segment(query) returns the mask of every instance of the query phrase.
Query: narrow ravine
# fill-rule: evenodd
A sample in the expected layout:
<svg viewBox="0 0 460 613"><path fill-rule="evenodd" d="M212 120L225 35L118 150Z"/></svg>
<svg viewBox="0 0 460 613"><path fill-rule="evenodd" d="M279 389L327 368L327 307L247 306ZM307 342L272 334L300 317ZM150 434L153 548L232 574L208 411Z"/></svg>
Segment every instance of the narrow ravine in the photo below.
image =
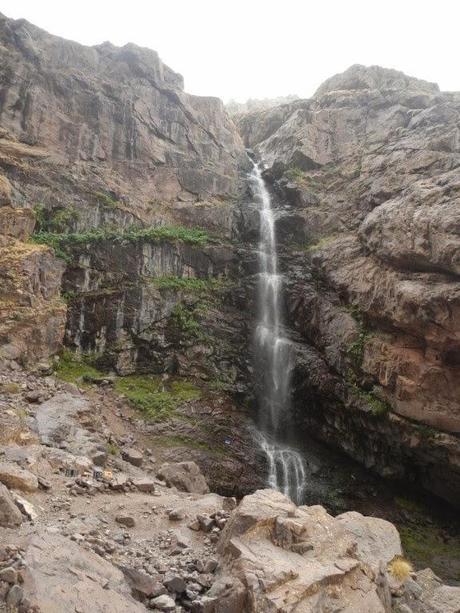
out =
<svg viewBox="0 0 460 613"><path fill-rule="evenodd" d="M269 192L265 184L259 164L255 163L249 177L259 212L258 278L257 289L257 317L254 338L256 388L258 392L258 430L256 438L267 459L268 469L268 485L288 495L297 503L301 503L303 498L306 473L304 461L301 454L289 446L289 439L286 426L290 403L290 378L293 365L293 346L284 333L282 299L283 277L279 270L275 226L275 214Z"/></svg>

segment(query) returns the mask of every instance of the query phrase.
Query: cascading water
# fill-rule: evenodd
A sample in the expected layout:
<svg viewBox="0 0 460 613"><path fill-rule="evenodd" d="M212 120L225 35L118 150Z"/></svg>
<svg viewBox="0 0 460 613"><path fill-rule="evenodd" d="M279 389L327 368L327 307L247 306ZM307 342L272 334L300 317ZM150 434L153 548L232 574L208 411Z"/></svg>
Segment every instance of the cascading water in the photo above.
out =
<svg viewBox="0 0 460 613"><path fill-rule="evenodd" d="M258 442L267 458L269 472L268 485L283 492L297 503L301 503L305 482L305 467L303 459L299 452L280 442L290 404L290 379L293 363L293 348L291 342L283 334L281 301L283 276L279 273L275 228L275 218L271 203L271 198L258 165L254 163L250 178L260 215L260 235L258 255L259 270L257 291L258 313L254 342L255 350L259 413L259 431L257 435Z"/></svg>

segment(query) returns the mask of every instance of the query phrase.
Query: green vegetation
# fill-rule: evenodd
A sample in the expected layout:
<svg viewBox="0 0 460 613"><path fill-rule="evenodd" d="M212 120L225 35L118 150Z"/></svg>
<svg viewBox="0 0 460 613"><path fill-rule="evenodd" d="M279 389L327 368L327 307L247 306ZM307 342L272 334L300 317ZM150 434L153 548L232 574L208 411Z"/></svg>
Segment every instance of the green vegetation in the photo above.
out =
<svg viewBox="0 0 460 613"><path fill-rule="evenodd" d="M290 180L295 182L300 181L304 178L304 171L297 167L294 167L289 169L285 172L285 176Z"/></svg>
<svg viewBox="0 0 460 613"><path fill-rule="evenodd" d="M95 196L98 202L103 206L109 208L117 208L121 203L110 195L102 192L95 192L94 196Z"/></svg>
<svg viewBox="0 0 460 613"><path fill-rule="evenodd" d="M335 240L337 236L335 235L329 235L323 237L313 244L307 245L306 250L306 251L310 252L314 252L322 249L331 243Z"/></svg>
<svg viewBox="0 0 460 613"><path fill-rule="evenodd" d="M111 442L109 442L107 446L107 450L110 455L114 456L119 455L120 450L118 446L115 444Z"/></svg>
<svg viewBox="0 0 460 613"><path fill-rule="evenodd" d="M388 414L393 409L389 403L382 400L374 393L369 391L365 391L357 386L354 386L355 390L358 394L365 402L370 409L373 415L378 416L383 416Z"/></svg>
<svg viewBox="0 0 460 613"><path fill-rule="evenodd" d="M200 323L196 317L195 309L193 306L189 307L181 303L175 304L175 306L171 314L171 321L175 328L186 338L199 338L201 335L201 328Z"/></svg>
<svg viewBox="0 0 460 613"><path fill-rule="evenodd" d="M79 219L79 214L74 207L47 209L44 204L36 204L33 209L35 214L37 233L64 233L68 231L73 223Z"/></svg>
<svg viewBox="0 0 460 613"><path fill-rule="evenodd" d="M204 246L209 242L209 236L206 231L201 229L176 226L160 226L141 228L132 226L123 230L111 228L100 228L80 233L61 234L57 232L39 231L32 236L32 241L38 244L45 244L53 248L57 256L67 261L71 258L69 251L76 246L94 244L105 241L110 241L122 243L132 243L143 242L160 243L164 241L181 242L193 245Z"/></svg>
<svg viewBox="0 0 460 613"><path fill-rule="evenodd" d="M398 526L403 549L406 555L413 560L416 561L418 566L422 568L429 567L443 576L445 570L445 566L450 566L452 562L457 561L457 569L458 567L458 553L460 545L460 539L457 537L450 538L446 543L440 528L429 525L425 523L415 524L416 517L414 520L414 524L410 526ZM460 581L460 572L458 572L457 581Z"/></svg>
<svg viewBox="0 0 460 613"><path fill-rule="evenodd" d="M64 350L61 354L55 368L55 373L58 378L65 381L82 386L96 380L103 378L104 374L86 361L84 356L80 357L68 350Z"/></svg>
<svg viewBox="0 0 460 613"><path fill-rule="evenodd" d="M171 416L171 415L181 403L197 399L201 397L201 391L189 381L182 379L173 379L164 383L160 377L151 375L129 375L129 376L117 378L115 382L115 391L121 394L124 394L131 404L142 412L146 418L152 421L161 421Z"/></svg>
<svg viewBox="0 0 460 613"><path fill-rule="evenodd" d="M370 335L369 331L365 327L363 314L356 305L350 304L345 307L347 311L351 314L357 323L358 331L357 337L350 345L347 349L347 353L354 369L360 369L362 365L364 357L364 351L366 342Z"/></svg>
<svg viewBox="0 0 460 613"><path fill-rule="evenodd" d="M160 447L186 447L190 449L194 449L206 451L209 454L221 457L221 456L225 455L225 449L216 446L215 444L212 446L203 441L200 441L185 435L165 435L161 436L155 437L155 444Z"/></svg>
<svg viewBox="0 0 460 613"><path fill-rule="evenodd" d="M13 394L19 394L21 390L19 384L12 382L7 382L3 383L0 383L0 393Z"/></svg>

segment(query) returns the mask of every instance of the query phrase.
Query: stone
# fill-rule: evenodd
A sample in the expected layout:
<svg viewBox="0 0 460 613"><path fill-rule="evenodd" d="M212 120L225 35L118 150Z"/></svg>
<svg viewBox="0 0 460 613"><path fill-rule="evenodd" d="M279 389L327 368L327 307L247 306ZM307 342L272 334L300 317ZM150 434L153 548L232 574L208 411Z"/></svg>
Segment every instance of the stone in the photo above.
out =
<svg viewBox="0 0 460 613"><path fill-rule="evenodd" d="M196 516L200 526L201 530L205 532L209 532L213 529L214 525L214 520L210 517L206 515L202 514Z"/></svg>
<svg viewBox="0 0 460 613"><path fill-rule="evenodd" d="M22 522L22 514L15 504L13 499L9 491L4 485L0 483L0 527L14 527L19 526Z"/></svg>
<svg viewBox="0 0 460 613"><path fill-rule="evenodd" d="M128 482L128 478L126 474L122 473L118 473L110 480L109 484L111 489L119 491L120 490L122 490L127 486Z"/></svg>
<svg viewBox="0 0 460 613"><path fill-rule="evenodd" d="M120 515L116 516L115 521L120 524L129 528L131 528L135 526L135 521L134 517L127 515Z"/></svg>
<svg viewBox="0 0 460 613"><path fill-rule="evenodd" d="M16 489L28 492L32 492L38 490L38 481L36 476L32 473L19 467L14 464L4 462L0 462L0 482L12 489Z"/></svg>
<svg viewBox="0 0 460 613"><path fill-rule="evenodd" d="M185 514L183 510L181 509L173 509L168 512L168 518L172 521L180 521L184 519L185 519Z"/></svg>
<svg viewBox="0 0 460 613"><path fill-rule="evenodd" d="M243 585L240 589L241 599L256 602L260 611L271 610L282 599L284 608L294 610L302 605L302 611L314 610L318 597L326 610L337 608L337 595L334 590L338 590L340 594L339 602L347 602L350 611L384 613L384 608L379 596L380 590L375 579L381 566L387 564L392 558L394 551L401 552L399 538L393 525L383 520L377 520L375 536L372 530L374 518L366 518L357 513L345 514L342 520L332 517L321 506L297 507L283 494L270 490L260 490L251 495L244 497L230 517L217 548L227 562L236 561L239 569L238 577ZM221 576L206 595L212 597L227 589ZM257 560L257 578L254 574L254 560ZM233 596L239 591L231 590ZM330 591L327 586L336 586Z"/></svg>
<svg viewBox="0 0 460 613"><path fill-rule="evenodd" d="M13 568L12 567L8 567L1 570L0 571L0 581L3 581L10 584L14 584L18 582L18 575L17 571Z"/></svg>
<svg viewBox="0 0 460 613"><path fill-rule="evenodd" d="M179 575L170 572L166 574L164 578L163 583L170 591L175 593L180 594L184 592L186 588L186 584L183 578Z"/></svg>
<svg viewBox="0 0 460 613"><path fill-rule="evenodd" d="M195 462L183 462L179 463L166 463L161 466L157 473L157 477L166 481L167 485L171 487L175 487L180 490L192 493L203 494L209 493L209 488L204 477L201 472L198 466Z"/></svg>
<svg viewBox="0 0 460 613"><path fill-rule="evenodd" d="M153 480L150 479L146 477L141 477L143 478L136 478L132 479L132 482L135 487L140 491L150 493L155 491L155 486Z"/></svg>
<svg viewBox="0 0 460 613"><path fill-rule="evenodd" d="M33 522L38 518L38 514L33 504L24 498L17 495L15 495L14 498L15 503L23 515L25 515L29 520Z"/></svg>
<svg viewBox="0 0 460 613"><path fill-rule="evenodd" d="M18 585L13 585L10 589L7 595L6 599L6 603L7 607L9 607L13 610L20 605L23 599L24 595L23 588Z"/></svg>
<svg viewBox="0 0 460 613"><path fill-rule="evenodd" d="M101 613L109 611L113 613L138 612L145 611L144 607L131 596L131 590L121 571L112 564L93 552L62 536L43 532L31 536L24 552L24 562L27 570L24 574L23 588L25 597L41 611L75 611Z"/></svg>
<svg viewBox="0 0 460 613"><path fill-rule="evenodd" d="M160 611L171 612L175 611L176 607L174 599L167 595L161 595L157 597L150 600L150 607L156 609Z"/></svg>
<svg viewBox="0 0 460 613"><path fill-rule="evenodd" d="M130 463L135 466L140 467L143 462L143 456L142 452L136 449L132 448L126 448L128 449L123 449L121 453L122 459Z"/></svg>
<svg viewBox="0 0 460 613"><path fill-rule="evenodd" d="M121 569L135 596L139 598L147 597L148 598L156 597L166 593L166 590L160 581L156 578L140 570L124 566L120 566Z"/></svg>

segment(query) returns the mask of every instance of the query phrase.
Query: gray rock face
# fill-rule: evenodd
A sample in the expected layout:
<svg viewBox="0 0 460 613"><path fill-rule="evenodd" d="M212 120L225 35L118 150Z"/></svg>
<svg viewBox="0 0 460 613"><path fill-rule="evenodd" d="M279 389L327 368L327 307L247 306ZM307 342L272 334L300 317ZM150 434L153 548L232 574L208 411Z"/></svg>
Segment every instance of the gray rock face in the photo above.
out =
<svg viewBox="0 0 460 613"><path fill-rule="evenodd" d="M129 43L120 49L108 43L90 48L50 35L22 19L15 21L0 16L1 99L0 120L4 128L25 143L46 148L52 155L52 168L47 174L46 185L34 185L33 174L20 185L12 178L13 190L17 189L32 202L43 202L47 207L70 206L78 201L79 227L90 227L116 220L121 224L135 221L186 216L195 208L195 203L218 197L223 199L235 194L237 187L237 166L243 159L242 143L220 100L189 95L184 92L182 77L163 64L156 52ZM55 194L48 194L50 183L56 185ZM104 194L117 204L112 208ZM65 184L64 176L71 186L71 192ZM160 211L166 203L171 210Z"/></svg>
<svg viewBox="0 0 460 613"><path fill-rule="evenodd" d="M327 81L311 99L240 117L238 122L246 144L254 149L268 167L266 173L281 204L277 230L287 274L287 304L290 322L300 342L295 377L295 419L323 439L338 446L383 475L415 479L436 494L460 505L459 430L460 283L459 278L460 236L460 202L458 186L460 159L460 94L439 92L438 86L380 67L355 66Z"/></svg>

